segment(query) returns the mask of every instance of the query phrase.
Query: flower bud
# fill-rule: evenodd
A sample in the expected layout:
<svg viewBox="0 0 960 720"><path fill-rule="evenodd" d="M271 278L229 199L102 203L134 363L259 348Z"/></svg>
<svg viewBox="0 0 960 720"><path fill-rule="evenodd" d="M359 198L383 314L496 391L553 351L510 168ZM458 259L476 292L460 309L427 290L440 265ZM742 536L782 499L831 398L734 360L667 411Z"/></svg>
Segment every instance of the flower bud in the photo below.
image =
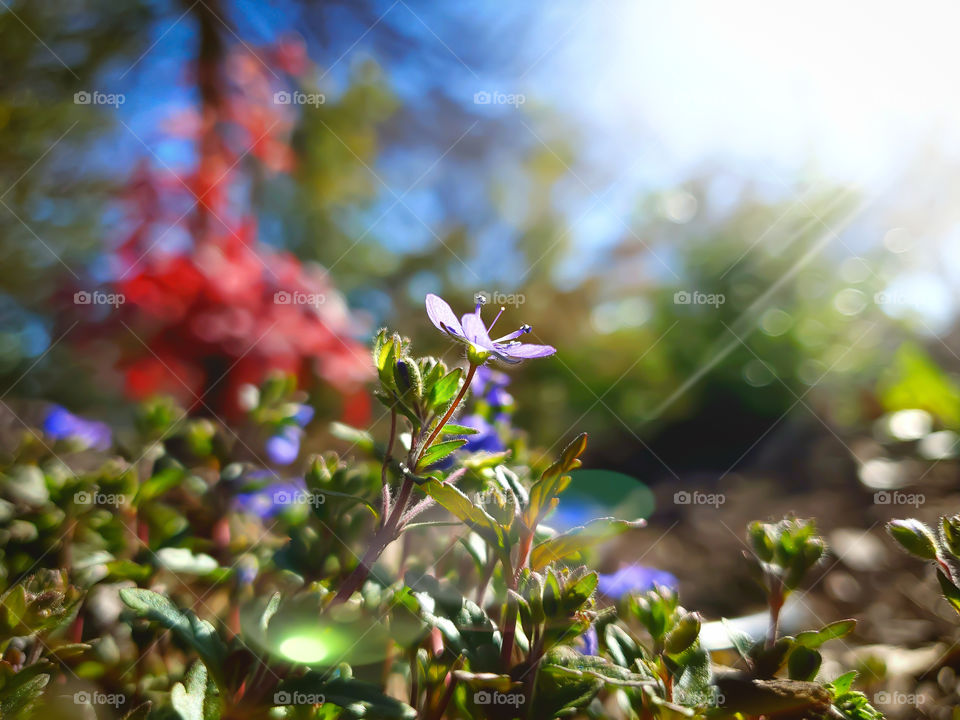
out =
<svg viewBox="0 0 960 720"><path fill-rule="evenodd" d="M774 556L774 541L771 535L768 531L767 525L761 522L752 522L748 527L748 535L752 546L755 553L760 560L764 562L771 562Z"/></svg>
<svg viewBox="0 0 960 720"><path fill-rule="evenodd" d="M910 553L927 560L933 560L937 558L937 548L934 536L930 529L921 521L912 519L894 520L887 524L888 531L895 540Z"/></svg>
<svg viewBox="0 0 960 720"><path fill-rule="evenodd" d="M664 647L667 653L675 655L684 651L690 647L696 640L699 634L701 625L701 621L696 613L686 613L680 617L666 636L664 642Z"/></svg>

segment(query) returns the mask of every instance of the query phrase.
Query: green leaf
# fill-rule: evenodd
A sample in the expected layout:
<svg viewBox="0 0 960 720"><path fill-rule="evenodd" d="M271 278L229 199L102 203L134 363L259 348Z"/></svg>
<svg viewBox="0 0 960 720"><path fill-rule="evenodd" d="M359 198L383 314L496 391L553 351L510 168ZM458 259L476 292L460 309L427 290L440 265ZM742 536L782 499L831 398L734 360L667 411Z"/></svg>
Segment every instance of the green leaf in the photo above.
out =
<svg viewBox="0 0 960 720"><path fill-rule="evenodd" d="M799 645L794 648L789 657L787 666L790 679L796 680L813 681L822 663L822 657L818 651L806 646Z"/></svg>
<svg viewBox="0 0 960 720"><path fill-rule="evenodd" d="M441 483L433 478L431 478L421 485L425 493L434 498L436 502L462 521L483 537L495 547L504 552L507 548L507 543L504 529L484 510L477 505L455 486Z"/></svg>
<svg viewBox="0 0 960 720"><path fill-rule="evenodd" d="M140 583L144 583L152 576L154 569L147 565L142 565L127 559L106 562L106 567L108 573L106 579L111 582L130 580Z"/></svg>
<svg viewBox="0 0 960 720"><path fill-rule="evenodd" d="M562 559L617 536L628 530L646 526L645 520L627 521L609 517L595 520L584 526L574 528L569 531L553 537L535 546L530 554L530 568L536 570L540 570L551 562ZM531 505L534 499L531 491Z"/></svg>
<svg viewBox="0 0 960 720"><path fill-rule="evenodd" d="M579 457L586 448L587 436L584 432L576 438L561 452L561 458L545 470L539 479L532 486L529 495L529 503L523 514L524 525L533 530L556 505L556 499L568 486L571 480L569 476L564 474L582 465Z"/></svg>
<svg viewBox="0 0 960 720"><path fill-rule="evenodd" d="M279 684L274 698L279 698L279 705L287 698L293 699L298 696L307 696L322 697L321 702L343 707L348 718L366 718L370 720L414 720L417 716L416 711L408 705L384 694L376 685L352 679L339 678L325 681L322 673L311 671L300 677L285 680Z"/></svg>
<svg viewBox="0 0 960 720"><path fill-rule="evenodd" d="M850 691L857 676L857 671L850 671L834 679L829 685L836 693L845 693Z"/></svg>
<svg viewBox="0 0 960 720"><path fill-rule="evenodd" d="M466 444L467 440L461 438L435 443L426 450L417 465L417 470L426 468L436 463Z"/></svg>
<svg viewBox="0 0 960 720"><path fill-rule="evenodd" d="M176 574L207 575L217 570L220 566L213 557L202 553L196 554L186 548L177 548L167 547L159 550L155 553L160 565L164 568Z"/></svg>
<svg viewBox="0 0 960 720"><path fill-rule="evenodd" d="M526 717L535 718L551 718L563 715L571 715L587 706L605 686L618 687L639 687L654 684L653 680L613 664L603 658L582 655L568 646L558 646L546 654L536 680L537 689L532 707Z"/></svg>
<svg viewBox="0 0 960 720"><path fill-rule="evenodd" d="M465 683L472 689L482 689L495 690L502 693L506 693L513 689L522 685L513 680L510 676L488 672L473 672L461 670L456 670L453 675L459 680Z"/></svg>
<svg viewBox="0 0 960 720"><path fill-rule="evenodd" d="M188 671L183 683L177 683L172 687L170 696L173 709L177 712L182 720L205 720L205 708L208 685L208 679L207 670L202 662L196 661Z"/></svg>
<svg viewBox="0 0 960 720"><path fill-rule="evenodd" d="M944 596L957 612L960 613L960 590L944 573L941 569L938 569L937 576Z"/></svg>
<svg viewBox="0 0 960 720"><path fill-rule="evenodd" d="M133 506L138 507L143 503L158 497L170 489L179 485L187 474L186 470L181 466L168 465L141 484L133 500Z"/></svg>
<svg viewBox="0 0 960 720"><path fill-rule="evenodd" d="M744 660L750 661L751 652L754 642L749 635L736 629L725 617L720 620L734 648Z"/></svg>
<svg viewBox="0 0 960 720"><path fill-rule="evenodd" d="M346 442L350 443L364 452L370 454L374 454L374 441L373 437L370 433L339 422L334 422L330 424L330 432L337 438Z"/></svg>
<svg viewBox="0 0 960 720"><path fill-rule="evenodd" d="M120 598L139 616L157 623L162 627L173 631L176 636L195 650L213 674L218 675L223 666L227 652L226 646L218 636L212 624L198 618L192 611L178 609L168 598L149 590L133 588L120 589Z"/></svg>
<svg viewBox="0 0 960 720"><path fill-rule="evenodd" d="M850 634L856 628L856 620L852 619L847 619L831 623L817 631L805 631L798 634L795 639L797 644L812 649L816 649L829 640L843 638Z"/></svg>
<svg viewBox="0 0 960 720"><path fill-rule="evenodd" d="M473 428L448 422L442 429L440 435L470 435L479 433L478 429Z"/></svg>
<svg viewBox="0 0 960 720"><path fill-rule="evenodd" d="M429 400L432 406L437 407L444 407L454 398L460 387L460 383L463 372L461 368L455 368L437 382L431 390Z"/></svg>
<svg viewBox="0 0 960 720"><path fill-rule="evenodd" d="M574 583L572 583L565 588L561 600L561 607L564 612L569 614L574 612L584 605L592 595L598 583L598 574L595 572L590 572L585 575Z"/></svg>
<svg viewBox="0 0 960 720"><path fill-rule="evenodd" d="M270 621L280 607L281 597L281 592L275 592L271 597L266 606L260 618L259 625L262 633L266 634Z"/></svg>
<svg viewBox="0 0 960 720"><path fill-rule="evenodd" d="M45 673L37 673L29 668L25 668L8 679L0 692L0 718L21 718L28 717L32 709L42 695L50 679L50 675Z"/></svg>
<svg viewBox="0 0 960 720"><path fill-rule="evenodd" d="M408 573L406 580L418 604L416 612L429 626L437 628L443 635L445 646L456 654L463 654L473 668L485 668L498 661L501 644L501 637L496 625L481 607L463 596L457 588L449 583L441 583L430 575L417 577L414 573Z"/></svg>
<svg viewBox="0 0 960 720"><path fill-rule="evenodd" d="M619 666L626 667L633 667L636 660L644 657L644 653L639 643L624 629L613 622L604 627L603 638L608 653Z"/></svg>

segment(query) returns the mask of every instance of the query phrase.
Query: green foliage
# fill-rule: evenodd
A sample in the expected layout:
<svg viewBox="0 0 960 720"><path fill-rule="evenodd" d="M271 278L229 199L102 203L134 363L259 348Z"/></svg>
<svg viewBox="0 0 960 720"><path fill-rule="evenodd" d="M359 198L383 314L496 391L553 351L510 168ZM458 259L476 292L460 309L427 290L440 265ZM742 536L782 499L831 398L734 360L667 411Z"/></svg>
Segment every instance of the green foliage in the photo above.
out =
<svg viewBox="0 0 960 720"><path fill-rule="evenodd" d="M717 666L700 639L702 619L666 587L627 594L613 603L598 594L599 576L588 567L595 547L645 523L604 517L560 534L549 528L550 516L587 450L587 436L579 435L552 461L535 461L521 442L500 453L471 452L460 427L446 426L467 394L466 377L431 358L416 358L407 341L381 331L376 343L380 395L392 419L388 436L339 424L331 432L348 450L310 455L297 470L303 482L295 485L252 460L248 442L297 421L302 398L286 376L273 375L255 392L247 388L248 424L241 432L210 422L167 422L178 414L165 402L152 402L144 409L133 460L114 454L73 472L28 444L0 467L6 526L0 538L7 588L0 597L0 710L23 711L45 700L51 680L67 670L123 694L132 717L148 720L212 720L242 716L312 720L342 718L496 720L507 717L609 716L614 705L625 718L696 718L843 712L850 718L869 718L873 708L849 684L825 685L820 677L822 645L850 635L855 622L845 619L790 637L776 633L776 616L786 595L798 587L826 550L811 520L751 523L748 534L770 602L773 632L767 639L732 638L742 658L735 669ZM956 545L955 518L942 521L939 535L916 522L897 522L893 534L911 550L938 562L945 593L960 604L960 591L941 563ZM102 592L122 600L127 631L111 626L101 638L85 632L89 604ZM408 547L402 564L380 555L400 538Z"/></svg>

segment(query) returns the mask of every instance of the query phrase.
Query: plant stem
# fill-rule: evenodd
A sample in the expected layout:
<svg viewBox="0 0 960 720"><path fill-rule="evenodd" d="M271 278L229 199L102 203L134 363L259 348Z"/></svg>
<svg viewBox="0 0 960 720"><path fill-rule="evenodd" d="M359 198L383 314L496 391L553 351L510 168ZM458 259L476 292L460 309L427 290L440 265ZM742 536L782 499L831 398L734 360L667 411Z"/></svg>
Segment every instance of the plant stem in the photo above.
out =
<svg viewBox="0 0 960 720"><path fill-rule="evenodd" d="M390 496L389 485L387 479L387 475L389 464L392 459L392 452L396 434L397 413L395 408L391 408L391 422L388 442L383 463L381 470L382 494L381 524L386 525L388 516L390 511Z"/></svg>
<svg viewBox="0 0 960 720"><path fill-rule="evenodd" d="M497 556L492 554L484 570L484 574L476 591L475 602L478 606L482 607L485 594L496 568L497 560Z"/></svg>
<svg viewBox="0 0 960 720"><path fill-rule="evenodd" d="M469 388L475 373L478 365L470 364L462 387L449 408L433 431L421 447L418 454L417 460L413 469L415 471L426 450L439 434L444 426L448 421L462 400Z"/></svg>
<svg viewBox="0 0 960 720"><path fill-rule="evenodd" d="M435 714L431 713L431 717L435 717L439 720L443 717L444 712L452 699L458 681L454 674L462 665L465 659L463 655L459 655L452 665L444 680L446 688L444 693L435 709Z"/></svg>
<svg viewBox="0 0 960 720"><path fill-rule="evenodd" d="M419 713L419 697L420 693L419 686L419 676L418 647L420 646L415 645L410 652L409 659L411 678L410 705Z"/></svg>
<svg viewBox="0 0 960 720"><path fill-rule="evenodd" d="M771 647L776 643L779 630L779 623L780 615L784 602L783 585L779 578L771 578L770 592L768 600L770 615L770 622L767 640L767 646Z"/></svg>
<svg viewBox="0 0 960 720"><path fill-rule="evenodd" d="M369 546L360 560L357 566L346 579L334 598L333 604L338 604L350 598L353 593L361 587L367 578L373 565L387 546L397 538L402 530L400 526L400 520L410 499L414 482L409 478L405 478L396 502L387 521L374 535Z"/></svg>
<svg viewBox="0 0 960 720"><path fill-rule="evenodd" d="M504 619L504 628L502 636L501 662L504 672L509 672L515 639L516 631L516 624L519 608L516 600L512 595L508 595L506 606L506 616ZM511 589L515 591L516 587L516 583L511 576L509 583Z"/></svg>

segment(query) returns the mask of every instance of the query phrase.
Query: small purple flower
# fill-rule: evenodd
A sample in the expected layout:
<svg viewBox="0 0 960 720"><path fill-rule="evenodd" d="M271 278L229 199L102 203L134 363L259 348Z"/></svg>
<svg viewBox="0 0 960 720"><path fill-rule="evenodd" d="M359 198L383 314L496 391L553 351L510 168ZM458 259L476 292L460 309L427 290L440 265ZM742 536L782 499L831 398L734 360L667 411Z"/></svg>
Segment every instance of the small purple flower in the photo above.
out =
<svg viewBox="0 0 960 720"><path fill-rule="evenodd" d="M581 654L594 656L597 655L599 648L599 641L597 631L592 624L586 632L579 636L578 643Z"/></svg>
<svg viewBox="0 0 960 720"><path fill-rule="evenodd" d="M496 452L504 451L505 447L495 426L488 422L484 417L475 414L465 416L458 421L462 425L478 430L478 433L462 436L468 441L462 448L468 452L477 452L481 451Z"/></svg>
<svg viewBox="0 0 960 720"><path fill-rule="evenodd" d="M635 592L646 592L659 585L677 589L678 583L677 578L668 572L645 566L632 565L623 567L611 574L599 574L598 590L608 597L618 599L627 594Z"/></svg>
<svg viewBox="0 0 960 720"><path fill-rule="evenodd" d="M60 405L52 407L44 420L43 429L48 436L55 439L69 439L81 442L84 447L104 451L110 447L112 438L110 428L106 423L90 420L74 415Z"/></svg>
<svg viewBox="0 0 960 720"><path fill-rule="evenodd" d="M236 495L235 501L239 509L264 519L272 518L294 504L304 491L302 483L295 481L279 481L254 491Z"/></svg>
<svg viewBox="0 0 960 720"><path fill-rule="evenodd" d="M510 376L505 373L494 370L485 366L480 366L477 371L472 383L471 390L475 397L484 401L493 408L499 410L513 407L514 399L506 389L510 383Z"/></svg>
<svg viewBox="0 0 960 720"><path fill-rule="evenodd" d="M299 427L294 425L286 425L281 428L279 432L268 439L266 443L266 452L273 463L280 465L288 465L295 461L299 455L301 439L304 431Z"/></svg>
<svg viewBox="0 0 960 720"><path fill-rule="evenodd" d="M299 404L296 413L292 416L295 422L301 427L305 427L313 419L315 411L312 406L305 404Z"/></svg>
<svg viewBox="0 0 960 720"><path fill-rule="evenodd" d="M448 304L436 294L427 294L426 299L426 310L434 325L458 342L467 345L470 362L475 365L480 365L492 356L501 361L512 364L518 363L525 359L539 358L553 355L557 350L552 346L521 343L517 338L533 330L529 325L523 325L520 329L496 339L491 339L489 333L504 310L504 307L489 326L485 326L481 318L481 309L484 303L479 298L474 312L465 314L459 321Z"/></svg>

